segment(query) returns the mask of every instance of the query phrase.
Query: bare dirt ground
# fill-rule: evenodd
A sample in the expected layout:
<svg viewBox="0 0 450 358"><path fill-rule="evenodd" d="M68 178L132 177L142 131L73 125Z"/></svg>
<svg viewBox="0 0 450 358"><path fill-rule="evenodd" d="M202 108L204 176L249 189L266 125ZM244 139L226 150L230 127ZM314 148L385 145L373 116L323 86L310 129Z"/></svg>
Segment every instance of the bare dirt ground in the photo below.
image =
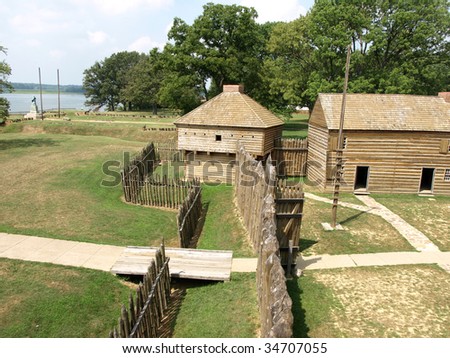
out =
<svg viewBox="0 0 450 358"><path fill-rule="evenodd" d="M450 337L450 275L436 266L428 265L360 268L317 271L312 274L315 280L329 288L339 304L332 308L326 325L333 325L332 332L339 332L338 337L431 337L435 338L444 337Z"/></svg>

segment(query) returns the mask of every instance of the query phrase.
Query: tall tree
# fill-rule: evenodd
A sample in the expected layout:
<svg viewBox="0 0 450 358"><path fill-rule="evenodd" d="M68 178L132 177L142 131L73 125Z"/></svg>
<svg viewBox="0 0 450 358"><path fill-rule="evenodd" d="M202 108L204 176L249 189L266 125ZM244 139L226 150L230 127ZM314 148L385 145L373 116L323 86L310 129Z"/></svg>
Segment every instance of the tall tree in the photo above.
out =
<svg viewBox="0 0 450 358"><path fill-rule="evenodd" d="M152 108L154 114L157 114L157 109L159 101L158 96L165 73L165 66L163 56L156 47L147 56L143 56L140 60L128 73L128 80L126 85L122 91L122 96L128 103L132 104L133 109L143 110Z"/></svg>
<svg viewBox="0 0 450 358"><path fill-rule="evenodd" d="M129 106L129 102L121 96L128 83L130 71L137 65L144 55L134 52L120 52L114 54L100 62L96 62L92 67L84 71L83 85L87 99L86 104L92 106L102 106L106 105L108 109L114 111L120 103L126 110Z"/></svg>
<svg viewBox="0 0 450 358"><path fill-rule="evenodd" d="M9 65L3 60L0 63L0 94L5 92L5 91L9 92L13 90L12 85L8 81L8 77L11 73L11 69ZM3 97L0 97L0 122L4 122L7 118L9 114L9 103L7 99ZM6 55L7 53L7 49L0 45L0 52Z"/></svg>
<svg viewBox="0 0 450 358"><path fill-rule="evenodd" d="M225 83L243 83L250 92L254 82L251 80L256 78L261 64L260 54L264 47L264 43L260 27L255 21L257 14L254 9L236 5L226 5L209 3L204 6L202 15L197 18L191 26L179 18L175 18L172 28L169 33L169 38L174 43L165 49L176 58L173 62L175 69L185 75L187 70L196 77L206 97L217 94ZM206 87L211 83L210 89Z"/></svg>
<svg viewBox="0 0 450 358"><path fill-rule="evenodd" d="M349 92L382 93L404 93L433 95L440 91L447 90L450 83L450 20L448 0L316 0L310 12L304 17L287 24L280 24L273 32L268 45L271 55L266 60L264 66L265 84L275 93L279 92L287 102L296 101L311 108L319 92L341 92L343 84L346 46L352 45L351 72Z"/></svg>

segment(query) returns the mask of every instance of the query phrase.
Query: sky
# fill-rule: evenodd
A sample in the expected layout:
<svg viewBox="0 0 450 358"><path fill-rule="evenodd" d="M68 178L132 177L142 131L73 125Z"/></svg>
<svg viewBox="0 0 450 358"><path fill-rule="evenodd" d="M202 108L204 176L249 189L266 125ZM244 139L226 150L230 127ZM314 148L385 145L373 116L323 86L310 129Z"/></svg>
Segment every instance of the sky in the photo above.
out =
<svg viewBox="0 0 450 358"><path fill-rule="evenodd" d="M193 23L194 19L201 15L205 4L209 2L225 4L234 4L256 8L259 16L256 22L263 23L269 21L291 21L306 13L315 0L144 0L0 0L0 12L2 19L0 26L0 45L7 49L7 54L0 53L0 58L10 65L12 72L8 79L11 82L39 83L38 67L41 69L42 83L49 84L57 84L57 69L59 69L61 85L75 84L82 85L83 71L114 53L122 51L135 51L147 53L154 47L162 48L167 41L167 34L175 17L179 17L189 24Z"/></svg>

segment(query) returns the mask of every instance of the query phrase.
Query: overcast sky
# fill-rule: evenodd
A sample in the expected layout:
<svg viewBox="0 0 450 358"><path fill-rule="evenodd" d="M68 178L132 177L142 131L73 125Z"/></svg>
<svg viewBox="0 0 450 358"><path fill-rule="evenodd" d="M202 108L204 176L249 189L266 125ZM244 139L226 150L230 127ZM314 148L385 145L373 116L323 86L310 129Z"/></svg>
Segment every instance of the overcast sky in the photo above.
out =
<svg viewBox="0 0 450 358"><path fill-rule="evenodd" d="M202 6L209 2L228 4L235 4L254 7L259 15L258 22L275 21L290 21L305 13L311 7L313 0L133 0L0 0L0 12L2 16L0 36L0 45L7 48L7 55L0 53L0 60L4 60L12 67L12 74L9 78L9 82L38 82L38 68L41 68L43 83L56 84L56 69L60 70L60 84L81 84L84 70L116 52L133 50L146 53L154 47L162 47L167 41L167 35L174 17L179 17L190 24L202 13Z"/></svg>

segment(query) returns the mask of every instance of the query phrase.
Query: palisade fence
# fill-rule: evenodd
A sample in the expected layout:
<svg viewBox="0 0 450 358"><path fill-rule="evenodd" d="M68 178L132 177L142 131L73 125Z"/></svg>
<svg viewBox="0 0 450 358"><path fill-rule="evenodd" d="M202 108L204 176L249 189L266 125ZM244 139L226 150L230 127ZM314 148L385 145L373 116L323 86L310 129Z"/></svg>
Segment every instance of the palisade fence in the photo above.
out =
<svg viewBox="0 0 450 358"><path fill-rule="evenodd" d="M280 256L280 248L277 236L277 211L275 198L276 194L276 171L269 156L265 167L249 155L241 144L237 152L238 170L236 176L236 200L246 228L253 244L254 249L258 254L257 282L258 288L258 300L260 309L261 337L269 337L286 338L292 336L293 317L292 312L292 301L287 291L284 272Z"/></svg>
<svg viewBox="0 0 450 358"><path fill-rule="evenodd" d="M199 179L194 179L192 188L190 190L184 202L180 205L177 217L178 231L179 240L181 248L189 248L193 239L196 234L197 229L202 212L201 188Z"/></svg>
<svg viewBox="0 0 450 358"><path fill-rule="evenodd" d="M271 154L273 161L276 162L277 172L278 176L306 176L307 161L308 155L308 144L307 139L285 138L277 138L274 143L274 148Z"/></svg>
<svg viewBox="0 0 450 358"><path fill-rule="evenodd" d="M185 160L185 156L184 151L182 151L178 150L177 143L175 142L169 142L165 143L154 143L154 146L159 160L162 161L167 161L182 162Z"/></svg>
<svg viewBox="0 0 450 358"><path fill-rule="evenodd" d="M165 252L164 245L155 253L155 260L152 260L147 272L136 291L136 298L134 299L132 294L130 294L128 309L122 304L121 314L118 323L118 328L114 327L110 334L110 338L157 338L159 329L168 307L171 288L170 284L169 259L165 257Z"/></svg>
<svg viewBox="0 0 450 358"><path fill-rule="evenodd" d="M130 193L130 203L149 206L162 207L172 209L176 209L183 204L192 188L199 185L198 179L187 180L183 180L176 178L169 178L166 176L161 176L154 173L152 176L148 177L141 181L137 182L131 180L126 183L132 186L124 188L124 192L127 191Z"/></svg>
<svg viewBox="0 0 450 358"><path fill-rule="evenodd" d="M152 174L154 170L159 163L159 160L153 143L150 143L145 147L128 163L124 163L124 167L121 171L121 175L122 183L125 199L128 202L137 203L139 191L140 191L140 185L148 176Z"/></svg>

